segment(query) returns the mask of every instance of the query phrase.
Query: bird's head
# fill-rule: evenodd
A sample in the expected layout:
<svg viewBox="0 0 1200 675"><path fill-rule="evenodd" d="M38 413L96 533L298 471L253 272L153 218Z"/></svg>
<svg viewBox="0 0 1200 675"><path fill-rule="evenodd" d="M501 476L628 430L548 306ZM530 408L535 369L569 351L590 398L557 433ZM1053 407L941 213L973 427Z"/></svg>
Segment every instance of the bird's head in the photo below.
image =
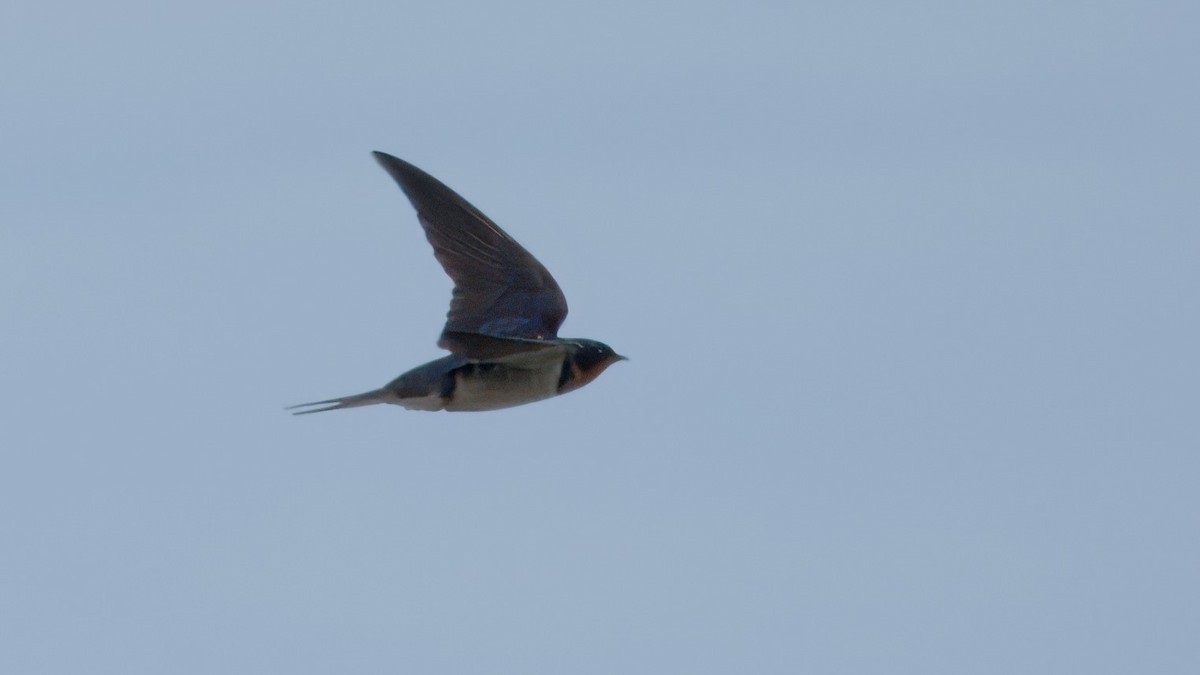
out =
<svg viewBox="0 0 1200 675"><path fill-rule="evenodd" d="M576 345L571 357L571 366L572 376L570 380L563 388L563 392L573 390L583 386L595 379L608 367L617 361L628 360L627 358L618 354L609 346L598 341L583 339L576 339L571 341Z"/></svg>

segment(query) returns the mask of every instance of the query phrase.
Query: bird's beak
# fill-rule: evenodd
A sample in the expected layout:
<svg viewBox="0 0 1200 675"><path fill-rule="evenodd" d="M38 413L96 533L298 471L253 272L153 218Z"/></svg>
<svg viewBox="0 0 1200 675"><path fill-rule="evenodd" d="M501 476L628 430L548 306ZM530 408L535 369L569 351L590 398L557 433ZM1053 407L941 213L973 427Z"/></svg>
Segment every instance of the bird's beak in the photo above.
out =
<svg viewBox="0 0 1200 675"><path fill-rule="evenodd" d="M615 353L616 360L621 361L628 361L631 360L627 357L622 355L616 354Z"/></svg>

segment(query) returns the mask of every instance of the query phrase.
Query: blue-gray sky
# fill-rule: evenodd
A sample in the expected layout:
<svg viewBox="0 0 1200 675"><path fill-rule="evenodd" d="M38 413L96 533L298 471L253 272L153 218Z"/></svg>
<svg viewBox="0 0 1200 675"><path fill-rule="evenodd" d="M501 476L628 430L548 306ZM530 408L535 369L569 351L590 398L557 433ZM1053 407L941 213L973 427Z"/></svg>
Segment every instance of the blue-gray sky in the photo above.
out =
<svg viewBox="0 0 1200 675"><path fill-rule="evenodd" d="M118 3L9 3L0 14L0 671L8 673L1193 673L1200 669L1200 427L1200 265L1200 55L1195 2L815 3ZM416 163L464 194L540 258L557 277L572 306L562 334L600 339L632 357L580 392L532 406L485 414L424 414L384 406L293 418L281 406L370 389L433 357L450 292L405 198L368 154L378 148Z"/></svg>

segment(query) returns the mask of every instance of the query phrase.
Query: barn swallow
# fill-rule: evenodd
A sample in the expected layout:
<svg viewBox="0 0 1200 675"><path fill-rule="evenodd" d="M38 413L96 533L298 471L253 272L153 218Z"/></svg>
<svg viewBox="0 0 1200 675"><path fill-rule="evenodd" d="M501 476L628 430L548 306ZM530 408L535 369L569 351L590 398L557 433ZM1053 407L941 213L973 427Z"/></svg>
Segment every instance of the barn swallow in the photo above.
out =
<svg viewBox="0 0 1200 675"><path fill-rule="evenodd" d="M584 387L615 362L625 359L604 343L587 339L564 339L556 336L569 308L557 282L542 264L484 214L438 180L409 163L380 151L372 154L410 200L437 259L454 284L447 320L437 345L451 354L414 368L379 389L355 395L292 406L300 414L386 403L412 410L481 411L507 408L553 397Z"/></svg>

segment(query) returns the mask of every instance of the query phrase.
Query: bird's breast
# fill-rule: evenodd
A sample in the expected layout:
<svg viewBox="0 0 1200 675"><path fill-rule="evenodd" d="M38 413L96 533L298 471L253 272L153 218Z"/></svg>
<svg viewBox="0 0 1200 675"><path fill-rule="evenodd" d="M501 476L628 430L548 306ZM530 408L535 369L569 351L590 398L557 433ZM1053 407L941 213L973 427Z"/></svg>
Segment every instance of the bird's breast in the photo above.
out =
<svg viewBox="0 0 1200 675"><path fill-rule="evenodd" d="M511 407L552 397L558 393L558 384L562 369L561 359L524 367L518 367L502 363L472 363L464 365L455 371L455 387L450 400L444 408L449 411L483 411Z"/></svg>

